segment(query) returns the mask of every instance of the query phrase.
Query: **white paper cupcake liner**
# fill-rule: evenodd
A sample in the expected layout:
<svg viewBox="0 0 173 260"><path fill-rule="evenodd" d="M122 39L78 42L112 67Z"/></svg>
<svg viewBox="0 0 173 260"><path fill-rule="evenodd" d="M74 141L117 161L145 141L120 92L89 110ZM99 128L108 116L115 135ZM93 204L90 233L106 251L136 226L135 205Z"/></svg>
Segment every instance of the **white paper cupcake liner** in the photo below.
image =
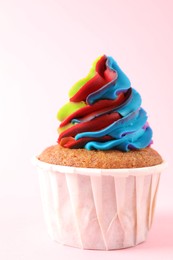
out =
<svg viewBox="0 0 173 260"><path fill-rule="evenodd" d="M129 247L134 246L146 240L147 235L152 223L156 199L160 176L160 174L165 167L165 163L155 166L142 168L120 169L103 169L81 168L53 165L45 163L35 159L34 163L37 167L39 174L40 185L43 208L48 231L52 239L62 244L85 249L109 250Z"/></svg>

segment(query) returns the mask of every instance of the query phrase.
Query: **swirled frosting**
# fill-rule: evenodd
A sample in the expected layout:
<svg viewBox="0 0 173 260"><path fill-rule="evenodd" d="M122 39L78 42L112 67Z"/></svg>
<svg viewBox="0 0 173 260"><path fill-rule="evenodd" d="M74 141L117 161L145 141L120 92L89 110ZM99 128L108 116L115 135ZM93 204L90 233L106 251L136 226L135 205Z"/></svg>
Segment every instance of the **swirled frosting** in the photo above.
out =
<svg viewBox="0 0 173 260"><path fill-rule="evenodd" d="M94 149L99 150L108 150L113 149L125 151L144 148L148 146L152 143L152 131L147 121L147 115L145 111L141 106L141 98L139 93L132 87L128 78L120 68L114 59L109 56L103 55L95 60L91 69L87 76L76 83L71 89L69 93L70 100L58 112L57 116L61 123L58 130L60 134L59 136L58 143L62 146L68 148L84 148L90 150Z"/></svg>

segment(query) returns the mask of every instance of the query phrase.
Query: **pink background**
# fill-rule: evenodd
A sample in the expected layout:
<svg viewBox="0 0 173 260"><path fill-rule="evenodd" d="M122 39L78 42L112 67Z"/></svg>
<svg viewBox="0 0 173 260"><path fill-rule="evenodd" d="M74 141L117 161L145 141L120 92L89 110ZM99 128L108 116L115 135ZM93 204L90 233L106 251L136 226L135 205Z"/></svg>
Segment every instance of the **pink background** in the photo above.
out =
<svg viewBox="0 0 173 260"><path fill-rule="evenodd" d="M27 260L34 259L86 259L90 258L109 259L173 259L173 176L172 172L173 164L173 116L172 84L173 38L172 30L173 24L173 0L105 0L90 0L86 1L74 0L34 0L30 1L0 0L0 122L1 126L0 147L0 259ZM58 122L56 120L56 113L62 104L67 101L67 93L72 84L87 73L92 61L99 55L104 53L113 56L131 80L133 87L139 91L143 98L143 106L148 112L150 124L154 130L154 147L158 149L168 164L168 168L162 175L157 204L154 224L147 241L135 248L110 252L84 251L63 246L51 241L47 235L43 219L37 175L36 171L30 162L31 157L38 154L46 147L56 142Z"/></svg>

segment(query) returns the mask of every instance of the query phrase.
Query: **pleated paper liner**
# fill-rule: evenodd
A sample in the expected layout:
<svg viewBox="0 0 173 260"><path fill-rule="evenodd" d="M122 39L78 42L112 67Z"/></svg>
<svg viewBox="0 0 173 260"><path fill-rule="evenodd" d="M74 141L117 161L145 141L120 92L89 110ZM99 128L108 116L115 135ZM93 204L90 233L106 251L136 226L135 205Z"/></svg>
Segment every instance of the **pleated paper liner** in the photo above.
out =
<svg viewBox="0 0 173 260"><path fill-rule="evenodd" d="M140 168L120 169L104 169L78 168L65 166L53 165L42 162L35 158L34 163L37 167L39 175L41 194L42 201L45 219L49 234L52 239L62 244L85 249L107 250L120 249L134 246L146 240L148 232L152 224L157 192L161 173L165 167L165 163L156 166Z"/></svg>

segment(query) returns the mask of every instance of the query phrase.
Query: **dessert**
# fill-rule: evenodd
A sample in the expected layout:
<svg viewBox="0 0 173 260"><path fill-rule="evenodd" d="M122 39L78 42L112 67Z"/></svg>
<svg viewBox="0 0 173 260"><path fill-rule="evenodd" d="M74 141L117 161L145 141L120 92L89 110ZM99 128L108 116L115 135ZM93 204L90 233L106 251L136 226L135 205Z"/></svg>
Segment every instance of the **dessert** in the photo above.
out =
<svg viewBox="0 0 173 260"><path fill-rule="evenodd" d="M123 248L133 246L145 241L152 222L157 191L161 172L164 168L162 157L151 146L152 142L152 130L147 120L147 113L141 106L142 101L140 95L131 85L130 81L112 57L104 55L95 60L89 73L86 77L80 80L69 90L69 101L59 111L57 117L61 122L58 129L59 134L58 143L47 148L36 158L35 162L40 173L40 184L44 211L49 233L53 239L63 244L86 249L93 249L106 250Z"/></svg>

